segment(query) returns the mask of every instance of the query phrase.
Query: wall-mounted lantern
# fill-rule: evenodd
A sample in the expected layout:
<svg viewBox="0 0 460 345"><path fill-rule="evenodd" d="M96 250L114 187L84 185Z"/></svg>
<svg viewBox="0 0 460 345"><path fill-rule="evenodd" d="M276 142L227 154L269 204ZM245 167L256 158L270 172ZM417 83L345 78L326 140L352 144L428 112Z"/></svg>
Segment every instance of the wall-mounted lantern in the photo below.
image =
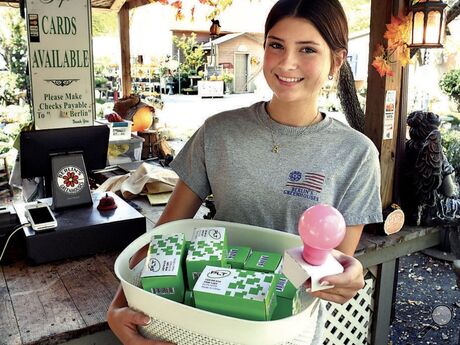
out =
<svg viewBox="0 0 460 345"><path fill-rule="evenodd" d="M441 48L443 47L442 43L445 35L445 22L446 22L444 9L448 5L439 0L420 0L416 3L411 5L410 9L411 27L409 48Z"/></svg>

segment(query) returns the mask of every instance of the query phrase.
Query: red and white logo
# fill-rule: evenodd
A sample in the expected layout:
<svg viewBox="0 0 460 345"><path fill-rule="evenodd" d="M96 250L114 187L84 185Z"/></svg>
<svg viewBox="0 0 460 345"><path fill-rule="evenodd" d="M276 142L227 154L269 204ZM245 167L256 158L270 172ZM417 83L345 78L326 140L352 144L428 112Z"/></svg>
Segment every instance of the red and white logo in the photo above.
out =
<svg viewBox="0 0 460 345"><path fill-rule="evenodd" d="M73 166L68 166L61 169L57 174L57 184L60 189L64 192L68 194L75 194L81 191L85 185L86 181L85 180L85 176L82 170L77 167Z"/></svg>

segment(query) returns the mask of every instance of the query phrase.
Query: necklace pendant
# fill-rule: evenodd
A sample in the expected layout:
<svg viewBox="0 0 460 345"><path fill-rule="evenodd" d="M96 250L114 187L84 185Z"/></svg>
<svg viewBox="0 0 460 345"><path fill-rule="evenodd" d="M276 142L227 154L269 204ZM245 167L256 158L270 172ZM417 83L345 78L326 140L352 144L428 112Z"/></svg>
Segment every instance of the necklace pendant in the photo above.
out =
<svg viewBox="0 0 460 345"><path fill-rule="evenodd" d="M279 146L278 145L274 145L271 151L274 153L279 153Z"/></svg>

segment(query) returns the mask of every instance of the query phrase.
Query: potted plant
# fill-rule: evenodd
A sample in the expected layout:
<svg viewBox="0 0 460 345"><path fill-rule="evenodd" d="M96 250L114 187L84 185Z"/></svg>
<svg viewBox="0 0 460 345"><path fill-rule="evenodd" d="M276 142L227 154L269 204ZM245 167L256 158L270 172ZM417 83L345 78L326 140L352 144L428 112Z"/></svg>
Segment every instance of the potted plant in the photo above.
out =
<svg viewBox="0 0 460 345"><path fill-rule="evenodd" d="M450 99L455 102L457 107L457 111L460 112L460 69L454 69L444 74L439 81L439 85L442 91L449 96Z"/></svg>
<svg viewBox="0 0 460 345"><path fill-rule="evenodd" d="M226 93L229 94L231 93L231 88L234 77L233 74L229 73L223 73L222 77L222 81L223 79L225 85Z"/></svg>

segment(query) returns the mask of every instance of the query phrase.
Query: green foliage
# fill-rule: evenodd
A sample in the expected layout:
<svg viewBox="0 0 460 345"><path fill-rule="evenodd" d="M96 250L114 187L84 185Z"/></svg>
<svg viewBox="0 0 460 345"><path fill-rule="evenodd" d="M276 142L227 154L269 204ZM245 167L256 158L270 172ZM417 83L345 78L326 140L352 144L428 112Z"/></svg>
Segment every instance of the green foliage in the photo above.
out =
<svg viewBox="0 0 460 345"><path fill-rule="evenodd" d="M213 19L219 16L225 9L233 4L233 0L200 0L200 3L203 3L207 5L212 6L212 11L208 14L207 19Z"/></svg>
<svg viewBox="0 0 460 345"><path fill-rule="evenodd" d="M14 94L17 90L21 91L27 89L27 39L24 21L20 16L19 11L15 10L4 11L4 18L7 29L0 33L0 53L5 61L9 76L7 76L9 90L5 91ZM7 95L3 95L3 102L8 99ZM4 84L0 86L4 89ZM2 94L0 94L0 99L2 98ZM14 84L10 83L14 80Z"/></svg>
<svg viewBox="0 0 460 345"><path fill-rule="evenodd" d="M184 61L180 65L180 69L183 73L192 74L196 74L199 67L203 65L204 61L204 56L205 54L201 44L196 41L196 34L192 32L191 36L186 37L184 34L181 38L173 35L173 43L181 50L184 57Z"/></svg>
<svg viewBox="0 0 460 345"><path fill-rule="evenodd" d="M108 81L108 79L102 76L96 76L94 79L95 83L95 87L102 87L106 85Z"/></svg>
<svg viewBox="0 0 460 345"><path fill-rule="evenodd" d="M234 77L235 76L231 73L223 73L222 78L222 79L224 82L225 83L231 83L233 81Z"/></svg>
<svg viewBox="0 0 460 345"><path fill-rule="evenodd" d="M445 94L449 96L449 98L456 102L458 110L460 111L460 69L455 69L443 74L439 82L439 85L441 89Z"/></svg>
<svg viewBox="0 0 460 345"><path fill-rule="evenodd" d="M442 144L444 152L450 164L455 168L457 177L460 177L460 131L456 130L450 130L442 133Z"/></svg>
<svg viewBox="0 0 460 345"><path fill-rule="evenodd" d="M17 83L17 75L13 73L9 72L0 73L0 105L5 105L5 106L18 103L17 100L17 94L19 93L19 89L16 87Z"/></svg>
<svg viewBox="0 0 460 345"><path fill-rule="evenodd" d="M370 28L370 0L340 0L341 3L344 9L347 16L349 27L350 33L362 31Z"/></svg>
<svg viewBox="0 0 460 345"><path fill-rule="evenodd" d="M93 36L116 36L118 31L118 21L116 13L108 12L110 13L104 12L97 12L93 11L92 16L92 32Z"/></svg>
<svg viewBox="0 0 460 345"><path fill-rule="evenodd" d="M2 129L0 137L0 154L8 152L14 145L18 138L18 136L22 129L28 126L32 123L32 117L29 106L27 105L20 106L16 105L12 105L4 106L0 105L0 121L2 125Z"/></svg>

